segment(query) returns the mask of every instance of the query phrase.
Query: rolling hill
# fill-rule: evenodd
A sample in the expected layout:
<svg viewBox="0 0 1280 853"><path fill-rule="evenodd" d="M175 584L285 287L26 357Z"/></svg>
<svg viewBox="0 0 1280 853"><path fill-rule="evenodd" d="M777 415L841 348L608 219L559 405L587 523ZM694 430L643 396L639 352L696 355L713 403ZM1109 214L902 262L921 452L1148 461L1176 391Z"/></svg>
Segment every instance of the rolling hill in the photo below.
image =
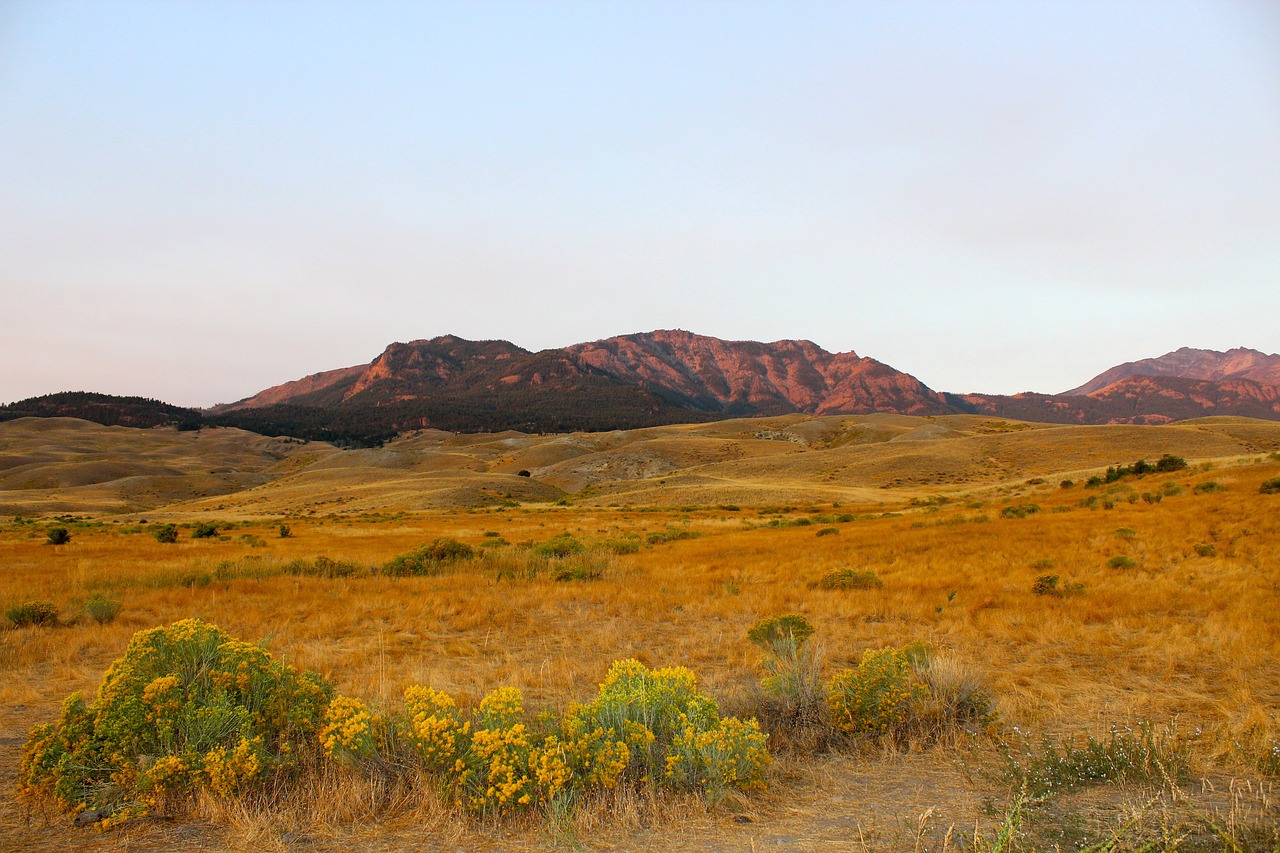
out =
<svg viewBox="0 0 1280 853"><path fill-rule="evenodd" d="M881 414L813 417L792 415L588 433L537 435L515 432L459 434L431 429L407 433L379 448L340 449L326 443L271 439L238 429L175 430L108 427L73 419L21 419L0 423L0 514L211 514L235 517L377 512L570 501L576 505L771 505L793 503L893 504L942 490L958 493L1022 484L1029 478L1082 477L1111 465L1169 453L1195 460L1230 459L1280 450L1280 423L1239 418L1208 418L1161 426L1114 425L1070 426L1017 422L972 415L912 416Z"/></svg>

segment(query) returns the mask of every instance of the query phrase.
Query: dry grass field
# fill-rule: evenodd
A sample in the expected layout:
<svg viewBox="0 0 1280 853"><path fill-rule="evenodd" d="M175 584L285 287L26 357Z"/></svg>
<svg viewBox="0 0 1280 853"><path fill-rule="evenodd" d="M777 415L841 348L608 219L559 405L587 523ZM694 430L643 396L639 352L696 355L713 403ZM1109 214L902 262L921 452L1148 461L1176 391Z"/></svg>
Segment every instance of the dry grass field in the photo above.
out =
<svg viewBox="0 0 1280 853"><path fill-rule="evenodd" d="M416 434L376 450L345 451L221 430L140 433L66 421L0 423L0 607L41 599L55 604L62 625L0 629L0 847L7 849L494 850L564 848L634 850L1070 850L1114 837L1113 849L1277 849L1280 814L1267 750L1280 739L1280 495L1260 494L1260 483L1280 475L1280 424L1219 418L1160 427L1060 427L959 417L791 417L592 435L557 436ZM621 793L582 804L573 813L480 820L454 812L427 788L386 791L348 774L312 779L284 803L204 799L185 821L141 821L102 835L30 807L13 796L20 751L31 725L52 720L71 691L90 695L136 631L197 616L325 678L375 708L396 709L406 685L429 684L471 705L502 684L522 688L529 709L560 711L591 696L613 661L633 657L650 666L687 665L726 713L750 716L759 708L762 653L745 634L762 617L801 613L814 625L826 676L856 665L865 650L920 641L971 673L992 696L999 721L972 735L956 731L936 742L845 741L814 751L776 737L768 791L712 805L693 795ZM1189 756L1187 777L1084 786L1010 814L1017 801L1000 753L1021 731L1062 741L1150 721ZM431 576L393 577L367 570L332 578L289 573L290 561L323 557L369 570L441 536L474 546L478 554ZM591 572L556 580L556 563L530 563L528 547L567 533L586 546ZM1182 455L1191 467L1086 487L1107 465ZM122 602L118 617L103 625L83 617L85 600L96 592ZM874 573L881 585L831 590L819 582L842 569ZM179 525L178 542L162 544L151 534L161 521ZM221 536L191 539L195 522L216 522ZM67 527L69 544L45 544L50 525Z"/></svg>

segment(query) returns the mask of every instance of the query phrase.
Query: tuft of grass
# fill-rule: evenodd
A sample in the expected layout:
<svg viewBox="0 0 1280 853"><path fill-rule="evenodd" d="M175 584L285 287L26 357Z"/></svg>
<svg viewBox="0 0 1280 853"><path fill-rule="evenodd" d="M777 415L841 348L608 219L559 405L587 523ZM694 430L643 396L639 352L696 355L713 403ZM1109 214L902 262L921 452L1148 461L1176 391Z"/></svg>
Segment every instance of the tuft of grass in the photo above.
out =
<svg viewBox="0 0 1280 853"><path fill-rule="evenodd" d="M815 588L827 590L854 590L877 589L884 587L883 582L874 571L861 571L850 568L832 570L816 582L811 584L811 588Z"/></svg>
<svg viewBox="0 0 1280 853"><path fill-rule="evenodd" d="M122 602L101 593L95 593L86 600L84 607L86 614L97 623L101 625L113 622L118 615L122 607Z"/></svg>
<svg viewBox="0 0 1280 853"><path fill-rule="evenodd" d="M1059 587L1059 575L1044 575L1037 578L1033 584L1032 591L1035 595L1060 597L1084 593L1084 583L1068 583Z"/></svg>
<svg viewBox="0 0 1280 853"><path fill-rule="evenodd" d="M1024 791L1029 797L1042 798L1071 791L1092 784L1123 781L1173 785L1189 777L1192 741L1171 726L1157 727L1146 721L1138 723L1137 729L1111 727L1106 738L1098 739L1090 735L1055 742L1050 738L1043 739L1038 747L1016 728L1011 738L1001 739L997 744L1003 766L1001 780L1015 790Z"/></svg>

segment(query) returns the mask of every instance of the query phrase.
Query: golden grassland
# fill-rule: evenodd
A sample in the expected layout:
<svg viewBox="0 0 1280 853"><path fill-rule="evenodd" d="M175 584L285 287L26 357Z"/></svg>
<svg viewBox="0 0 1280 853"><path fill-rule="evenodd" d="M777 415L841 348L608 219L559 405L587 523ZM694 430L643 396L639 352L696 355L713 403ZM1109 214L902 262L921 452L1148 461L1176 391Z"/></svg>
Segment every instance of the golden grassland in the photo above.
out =
<svg viewBox="0 0 1280 853"><path fill-rule="evenodd" d="M1002 722L1041 734L1067 735L1148 720L1197 731L1198 808L1234 809L1273 821L1267 785L1233 745L1249 736L1280 736L1280 496L1259 494L1259 483L1280 475L1273 425L1222 419L1139 440L1129 428L1000 427L989 422L878 418L814 424L814 419L793 419L805 441L749 438L763 448L734 460L704 461L666 474L590 488L569 506L537 504L323 517L300 505L292 516L263 519L251 491L147 515L148 521L227 519L222 538L158 543L133 516L69 524L73 540L62 547L44 544L47 522L0 526L0 606L42 598L58 606L64 627L0 630L0 839L13 849L173 849L521 849L563 845L617 849L983 849L962 839L999 821L983 803L1009 796L978 767L991 757L979 747L879 749L778 756L768 793L714 809L690 797L639 801L619 796L558 821L539 816L487 824L456 816L421 791L406 793L396 808L345 778L322 779L287 815L266 815L247 804L207 804L204 821L120 830L112 842L30 813L10 797L19 751L30 725L53 719L64 696L76 690L89 695L135 631L196 615L333 680L340 691L390 709L408 684L428 684L472 703L500 684L520 687L530 708L560 709L590 696L612 661L632 656L651 666L688 665L727 713L750 713L762 669L745 631L762 617L802 612L825 650L828 674L855 664L864 650L922 640L965 661L993 694ZM500 539L508 543L436 576L324 578L277 573L289 560L325 557L371 567L443 535L477 546ZM637 551L600 556L601 578L567 582L502 574L503 556L566 532L588 543L642 542ZM1147 791L1109 789L1061 799L1031 822L1044 832L1068 819L1109 825L1146 801ZM1102 465L1191 448L1217 461L1095 488L1057 484ZM706 494L809 495L792 506L628 505L639 495L684 498L698 491L688 482L719 477L736 483ZM877 573L882 588L832 591L815 585L826 573L847 568ZM76 618L94 591L121 599L124 609L109 625ZM834 504L822 479L858 466L865 483ZM716 424L683 428L700 436L665 455L697 454L702 442L739 427ZM1050 573L1084 590L1063 596L1034 594L1035 579ZM1001 511L1033 502L1041 511L1018 519ZM206 583L222 564L246 576ZM961 483L984 465L995 466L987 482ZM330 466L307 475L342 469L338 452L325 450ZM596 448L551 464L582 463ZM935 436L887 441L923 429ZM523 466L519 447L502 465Z"/></svg>

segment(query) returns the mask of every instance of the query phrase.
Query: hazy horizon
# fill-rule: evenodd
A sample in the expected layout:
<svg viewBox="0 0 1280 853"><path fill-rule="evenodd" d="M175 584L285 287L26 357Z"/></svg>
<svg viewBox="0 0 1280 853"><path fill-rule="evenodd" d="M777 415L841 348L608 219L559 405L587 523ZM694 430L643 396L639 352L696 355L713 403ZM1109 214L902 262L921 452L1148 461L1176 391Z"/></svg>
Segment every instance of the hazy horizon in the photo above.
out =
<svg viewBox="0 0 1280 853"><path fill-rule="evenodd" d="M1280 6L1257 2L699 2L290 3L17 2L0 4L0 403L66 390L102 391L204 408L317 372L369 362L391 342L444 336L507 340L532 351L667 327L733 340L809 339L831 352L853 350L911 374L935 390L962 393L1062 392L1117 364L1183 348L1280 350Z"/></svg>

